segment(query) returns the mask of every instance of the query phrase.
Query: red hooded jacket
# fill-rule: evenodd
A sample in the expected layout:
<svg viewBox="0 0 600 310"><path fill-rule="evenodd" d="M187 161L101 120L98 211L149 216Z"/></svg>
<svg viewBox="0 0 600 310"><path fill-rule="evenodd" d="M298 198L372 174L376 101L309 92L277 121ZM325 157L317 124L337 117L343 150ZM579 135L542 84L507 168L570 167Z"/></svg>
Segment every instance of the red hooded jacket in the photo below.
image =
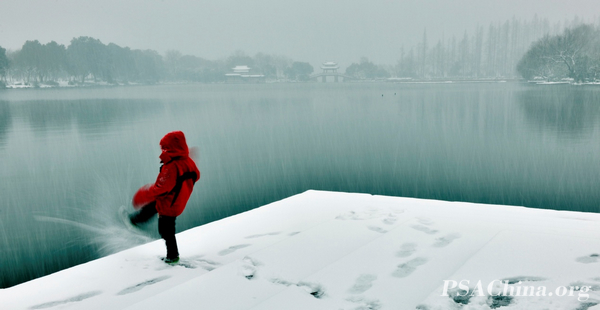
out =
<svg viewBox="0 0 600 310"><path fill-rule="evenodd" d="M156 208L159 215L175 217L182 213L191 194L195 183L200 177L200 172L194 162L189 156L189 152L183 132L179 131L175 131L167 134L161 139L160 144L162 152L160 157L162 165L158 176L154 184L148 184L139 189L133 197L133 205L136 209L156 200Z"/></svg>

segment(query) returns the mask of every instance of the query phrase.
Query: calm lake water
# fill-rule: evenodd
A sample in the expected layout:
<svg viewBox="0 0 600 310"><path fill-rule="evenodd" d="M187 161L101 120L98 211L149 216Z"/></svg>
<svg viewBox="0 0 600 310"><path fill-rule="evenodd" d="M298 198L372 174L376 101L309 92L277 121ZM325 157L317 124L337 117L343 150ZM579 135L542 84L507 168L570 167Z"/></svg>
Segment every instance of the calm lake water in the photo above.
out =
<svg viewBox="0 0 600 310"><path fill-rule="evenodd" d="M128 206L132 195L139 186L155 181L159 166L159 139L171 130L184 130L190 146L199 147L199 166L202 176L184 214L178 220L178 232L312 189L353 192L591 212L600 212L600 87L542 86L512 83L432 84L374 84L171 85L82 89L0 90L0 287L6 287L148 241L147 237L128 234L117 215L121 206ZM146 228L149 238L157 238L156 227Z"/></svg>

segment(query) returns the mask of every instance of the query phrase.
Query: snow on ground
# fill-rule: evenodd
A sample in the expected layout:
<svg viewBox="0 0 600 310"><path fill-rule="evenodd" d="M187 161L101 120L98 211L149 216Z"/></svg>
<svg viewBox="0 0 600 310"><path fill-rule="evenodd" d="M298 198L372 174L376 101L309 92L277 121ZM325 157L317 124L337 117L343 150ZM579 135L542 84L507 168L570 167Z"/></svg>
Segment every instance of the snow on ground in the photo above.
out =
<svg viewBox="0 0 600 310"><path fill-rule="evenodd" d="M0 309L248 309L256 310L287 309L431 309L600 309L600 214L531 209L520 207L489 205L317 191L310 191L262 207L177 234L182 261L173 267L159 260L165 251L162 239L0 291ZM123 233L132 233L124 228Z"/></svg>

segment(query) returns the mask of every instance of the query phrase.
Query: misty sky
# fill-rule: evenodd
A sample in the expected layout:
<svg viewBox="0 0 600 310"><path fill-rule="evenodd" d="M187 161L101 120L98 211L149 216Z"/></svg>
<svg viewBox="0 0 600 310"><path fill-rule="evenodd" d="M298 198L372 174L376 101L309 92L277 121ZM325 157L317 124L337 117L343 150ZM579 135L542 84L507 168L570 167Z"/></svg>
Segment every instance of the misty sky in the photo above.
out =
<svg viewBox="0 0 600 310"><path fill-rule="evenodd" d="M600 1L596 0L402 0L341 1L325 0L216 0L210 1L172 0L0 0L0 46L11 50L19 49L26 40L39 40L42 44L53 40L66 46L73 37L90 36L99 39L104 43L112 43L137 49L152 49L162 53L171 49L213 60L230 56L235 50L242 50L251 56L259 52L285 55L299 61L307 61L315 65L325 61L335 61L344 67L364 56L376 63L395 64L403 45L407 48L415 46L421 39L426 28L430 46L443 36L461 38L466 29L471 35L477 25L488 26L490 22L502 22L513 17L529 20L536 14L553 22L570 20L576 15L588 21L596 21L600 15Z"/></svg>

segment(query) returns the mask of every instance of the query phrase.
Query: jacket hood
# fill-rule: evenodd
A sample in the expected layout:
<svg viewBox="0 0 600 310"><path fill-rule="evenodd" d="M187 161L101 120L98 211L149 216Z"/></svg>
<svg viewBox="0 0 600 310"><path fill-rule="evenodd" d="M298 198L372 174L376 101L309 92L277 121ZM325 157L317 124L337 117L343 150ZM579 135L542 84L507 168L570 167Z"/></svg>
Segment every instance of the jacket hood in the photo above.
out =
<svg viewBox="0 0 600 310"><path fill-rule="evenodd" d="M159 157L162 163L167 163L176 157L189 157L189 150L183 132L179 131L174 131L167 134L160 140L160 144L162 152Z"/></svg>

